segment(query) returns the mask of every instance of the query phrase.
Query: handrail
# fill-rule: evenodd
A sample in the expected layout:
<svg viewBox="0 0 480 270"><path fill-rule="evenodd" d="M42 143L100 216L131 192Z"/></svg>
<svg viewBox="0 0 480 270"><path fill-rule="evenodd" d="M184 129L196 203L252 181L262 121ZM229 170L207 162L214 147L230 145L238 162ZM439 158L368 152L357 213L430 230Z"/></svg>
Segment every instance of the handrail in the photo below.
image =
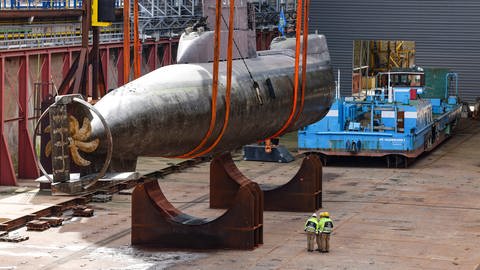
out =
<svg viewBox="0 0 480 270"><path fill-rule="evenodd" d="M26 26L18 26L13 32L11 29L0 27L0 50L11 49L20 49L41 48L59 46L72 46L81 44L81 37L80 24L77 26L70 24L50 24L57 26L60 30L52 32L41 31L43 26L47 27L49 25L42 25L34 26L30 25ZM118 24L114 24L110 27L106 27L101 30L100 39L101 42L119 42L123 40L123 34ZM90 35L89 39L91 40L92 36ZM68 26L68 29L64 28Z"/></svg>
<svg viewBox="0 0 480 270"><path fill-rule="evenodd" d="M48 10L63 9L82 9L82 0L0 0L0 10L39 10L44 9ZM115 0L115 7L118 8L123 7L123 1L119 0Z"/></svg>

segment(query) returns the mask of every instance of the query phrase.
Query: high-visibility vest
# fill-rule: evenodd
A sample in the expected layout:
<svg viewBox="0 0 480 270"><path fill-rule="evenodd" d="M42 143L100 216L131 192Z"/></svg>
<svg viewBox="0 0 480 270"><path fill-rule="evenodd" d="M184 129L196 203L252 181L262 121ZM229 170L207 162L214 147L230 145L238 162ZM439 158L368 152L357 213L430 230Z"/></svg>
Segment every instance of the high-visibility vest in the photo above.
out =
<svg viewBox="0 0 480 270"><path fill-rule="evenodd" d="M309 232L316 232L318 228L318 222L317 218L313 217L312 217L308 219L305 225L305 230Z"/></svg>
<svg viewBox="0 0 480 270"><path fill-rule="evenodd" d="M321 217L319 221L318 227L318 231L321 233L326 233L328 234L332 232L333 228L333 222L330 218L326 217Z"/></svg>

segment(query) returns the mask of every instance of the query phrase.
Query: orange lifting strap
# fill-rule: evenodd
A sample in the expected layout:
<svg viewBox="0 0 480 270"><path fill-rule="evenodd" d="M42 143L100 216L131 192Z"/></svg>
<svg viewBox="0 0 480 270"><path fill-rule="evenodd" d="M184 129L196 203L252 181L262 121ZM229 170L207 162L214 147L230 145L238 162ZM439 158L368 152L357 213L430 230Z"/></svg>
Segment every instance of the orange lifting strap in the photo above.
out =
<svg viewBox="0 0 480 270"><path fill-rule="evenodd" d="M221 12L222 8L221 4L221 0L216 0L216 18L215 22L214 45L213 79L212 86L212 94L211 117L209 128L201 142L194 149L187 153L176 157L179 158L192 158L197 157L209 152L218 144L224 133L228 124L228 122L230 111L230 102L231 84L232 66L233 34L234 0L230 0L229 37L228 44L227 67L227 77L226 100L226 111L224 124L218 137L212 145L200 153L196 153L205 145L212 134L215 127L216 120L218 87L220 51L221 33Z"/></svg>
<svg viewBox="0 0 480 270"><path fill-rule="evenodd" d="M304 22L303 37L302 60L302 88L300 104L300 108L299 108L293 124L295 124L299 117L302 113L303 112L304 102L306 87L306 83L307 61L308 44L309 24L309 4L310 0L305 0L304 7Z"/></svg>
<svg viewBox="0 0 480 270"><path fill-rule="evenodd" d="M225 100L226 106L225 119L220 133L212 145L202 151L198 152L206 143L212 134L215 127L216 117L216 109L218 89L218 75L219 65L220 43L220 32L221 0L217 0L216 7L215 36L213 72L212 95L212 111L209 129L202 140L199 145L189 152L176 158L192 158L204 155L213 150L218 144L222 138L228 125L230 113L231 101L231 93L233 49L235 0L230 0L229 25L229 30L227 54L227 80ZM294 81L294 92L291 112L288 119L281 129L269 138L275 138L281 135L289 126L297 121L299 116L303 110L306 85L306 72L308 44L308 16L309 0L305 0L304 11L305 15L304 20L304 30L302 56L302 83L300 108L297 112L298 95L299 89L298 84L299 76L300 40L302 24L302 12L303 0L298 0L297 9L295 66Z"/></svg>
<svg viewBox="0 0 480 270"><path fill-rule="evenodd" d="M134 78L136 79L140 77L141 75L141 57L142 51L140 42L139 37L139 15L138 4L138 0L133 0L134 2L133 8L134 18L134 25L133 23L134 31Z"/></svg>
<svg viewBox="0 0 480 270"><path fill-rule="evenodd" d="M291 125L295 115L297 113L298 91L299 68L300 48L300 41L302 21L302 8L303 0L298 0L297 4L296 38L295 66L294 81L294 88L292 108L288 119L282 127L281 129L268 138L274 138L278 137L283 134L286 129ZM302 90L302 105L303 101L304 95ZM304 65L302 69L306 71L306 66ZM304 55L306 56L306 51L304 48ZM302 60L302 65L306 58L305 56L303 61ZM305 42L304 45L305 48Z"/></svg>
<svg viewBox="0 0 480 270"><path fill-rule="evenodd" d="M228 30L229 28L227 51L227 80L225 100L226 107L225 118L223 126L221 131L217 138L211 146L197 154L192 157L196 157L201 156L208 153L214 149L218 144L222 138L226 129L228 125L230 112L231 103L230 99L231 95L232 71L233 67L232 59L233 61L233 52L234 30L234 24L235 0L230 0L229 21Z"/></svg>
<svg viewBox="0 0 480 270"><path fill-rule="evenodd" d="M123 83L125 84L129 82L130 68L130 19L129 21L130 15L130 0L124 0L123 15L124 38L123 41L123 59L124 63L123 70Z"/></svg>

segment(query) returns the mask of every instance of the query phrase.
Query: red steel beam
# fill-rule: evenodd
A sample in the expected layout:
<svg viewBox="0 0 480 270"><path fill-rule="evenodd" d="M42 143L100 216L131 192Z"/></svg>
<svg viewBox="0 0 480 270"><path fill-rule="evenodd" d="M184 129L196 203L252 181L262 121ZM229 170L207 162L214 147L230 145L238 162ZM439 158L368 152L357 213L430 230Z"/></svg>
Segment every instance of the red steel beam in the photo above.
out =
<svg viewBox="0 0 480 270"><path fill-rule="evenodd" d="M49 87L49 83L51 79L51 53L48 53L44 55L41 69L41 83L42 96L41 94L42 99L40 100L45 100L49 94L50 89Z"/></svg>
<svg viewBox="0 0 480 270"><path fill-rule="evenodd" d="M262 49L261 39L262 35L260 31L256 31L256 47L257 51L263 50Z"/></svg>
<svg viewBox="0 0 480 270"><path fill-rule="evenodd" d="M147 65L149 68L149 70L150 72L156 69L157 55L157 45L155 44L149 45L150 49L149 50L149 54L147 58Z"/></svg>
<svg viewBox="0 0 480 270"><path fill-rule="evenodd" d="M169 43L164 44L164 52L162 60L161 66L166 66L172 64L172 58L171 53L172 45L169 41Z"/></svg>
<svg viewBox="0 0 480 270"><path fill-rule="evenodd" d="M100 31L99 27L92 27L93 29L93 45L91 51L91 52L93 56L91 60L92 72L91 76L92 80L92 84L91 95L94 101L100 98L101 96L100 90L103 82L100 82L101 78L99 78L100 72L100 51L99 47L100 39Z"/></svg>
<svg viewBox="0 0 480 270"><path fill-rule="evenodd" d="M122 85L125 83L124 74L125 76L124 69L124 59L123 50L120 50L118 54L118 60L116 65L117 67L117 72L118 76L117 83L117 87Z"/></svg>
<svg viewBox="0 0 480 270"><path fill-rule="evenodd" d="M100 55L102 66L102 68L101 66L104 76L104 84L106 92L108 92L109 88L109 78L108 67L110 56L110 52L109 48L104 49L106 50L101 50L100 53L101 57Z"/></svg>
<svg viewBox="0 0 480 270"><path fill-rule="evenodd" d="M82 48L80 52L79 58L79 61L76 72L75 71L74 82L73 93L79 93L85 96L87 96L86 90L87 91L86 87L82 87L87 84L86 80L88 80L88 76L83 77L85 76L84 75L87 71L85 67L85 61L88 61L88 48ZM84 78L84 80L81 79Z"/></svg>
<svg viewBox="0 0 480 270"><path fill-rule="evenodd" d="M4 131L4 117L5 119L4 110L4 106L5 102L4 98L5 88L5 59L2 57L0 57L0 186L12 186L16 185L16 177L8 147Z"/></svg>
<svg viewBox="0 0 480 270"><path fill-rule="evenodd" d="M29 62L27 56L20 58L20 67L18 75L19 109L20 117L22 117L18 125L18 165L18 178L37 178L39 174L35 159L34 149L28 131L28 86L29 70L28 66Z"/></svg>
<svg viewBox="0 0 480 270"><path fill-rule="evenodd" d="M62 80L66 77L69 71L71 65L72 55L71 50L63 55L63 59L62 74Z"/></svg>

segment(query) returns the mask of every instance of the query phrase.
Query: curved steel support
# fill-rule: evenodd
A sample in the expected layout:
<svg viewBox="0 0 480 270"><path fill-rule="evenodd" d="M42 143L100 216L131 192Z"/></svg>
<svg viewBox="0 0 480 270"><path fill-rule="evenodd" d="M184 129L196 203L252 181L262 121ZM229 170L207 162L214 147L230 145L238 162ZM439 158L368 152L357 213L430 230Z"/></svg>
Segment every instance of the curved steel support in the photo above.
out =
<svg viewBox="0 0 480 270"><path fill-rule="evenodd" d="M320 158L316 155L307 155L304 159L300 168L296 175L287 183L281 186L271 188L265 185L261 186L264 196L264 210L270 211L312 212L322 207L322 164ZM226 208L230 207L235 203L232 199L235 193L244 181L248 181L248 178L243 175L236 166L230 154L226 154L213 160L211 164L210 193L210 208Z"/></svg>
<svg viewBox="0 0 480 270"><path fill-rule="evenodd" d="M242 184L233 198L234 205L222 215L215 219L198 218L183 213L167 200L159 186L158 181L152 180L137 186L132 195L132 229L131 240L133 245L145 245L166 248L211 249L235 249L246 250L253 249L263 243L263 216L262 193L257 184L249 181Z"/></svg>
<svg viewBox="0 0 480 270"><path fill-rule="evenodd" d="M304 212L314 212L322 207L322 163L320 159L317 155L307 155L303 160L300 168L295 176L287 183L272 189L268 189L267 186L263 185L261 187L264 193L265 201L265 210L270 211L281 211Z"/></svg>

